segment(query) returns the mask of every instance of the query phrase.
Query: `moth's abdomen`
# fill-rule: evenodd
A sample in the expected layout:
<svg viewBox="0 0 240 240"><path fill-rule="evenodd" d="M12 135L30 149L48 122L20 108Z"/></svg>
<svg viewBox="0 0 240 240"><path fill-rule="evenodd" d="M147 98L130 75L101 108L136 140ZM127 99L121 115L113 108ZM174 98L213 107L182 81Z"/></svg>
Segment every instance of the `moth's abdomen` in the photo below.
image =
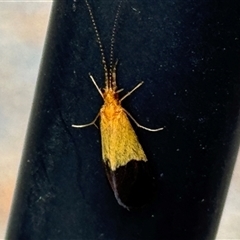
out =
<svg viewBox="0 0 240 240"><path fill-rule="evenodd" d="M119 204L129 210L132 210L140 208L147 204L152 198L154 194L155 190L155 184L154 179L149 167L149 163L145 161L130 160L126 165L118 167L115 171L111 170L108 164L104 164L106 170L107 176L115 196Z"/></svg>

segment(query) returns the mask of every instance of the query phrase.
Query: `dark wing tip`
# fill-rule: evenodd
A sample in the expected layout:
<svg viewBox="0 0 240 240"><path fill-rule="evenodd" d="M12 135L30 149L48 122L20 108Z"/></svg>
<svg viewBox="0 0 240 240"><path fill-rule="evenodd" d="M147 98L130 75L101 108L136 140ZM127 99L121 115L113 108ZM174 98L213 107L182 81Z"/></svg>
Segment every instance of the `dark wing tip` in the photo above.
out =
<svg viewBox="0 0 240 240"><path fill-rule="evenodd" d="M154 179L149 167L149 163L144 161L130 160L126 165L119 167L113 172L106 163L105 167L108 179L113 190L116 198L119 204L125 208L129 210L139 209L149 203L153 196L156 190L156 187Z"/></svg>

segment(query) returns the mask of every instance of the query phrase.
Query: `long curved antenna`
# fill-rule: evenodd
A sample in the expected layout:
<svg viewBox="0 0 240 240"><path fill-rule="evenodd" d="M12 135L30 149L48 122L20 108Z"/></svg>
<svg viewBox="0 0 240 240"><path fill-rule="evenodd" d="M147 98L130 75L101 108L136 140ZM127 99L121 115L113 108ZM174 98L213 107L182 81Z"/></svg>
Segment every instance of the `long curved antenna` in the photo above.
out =
<svg viewBox="0 0 240 240"><path fill-rule="evenodd" d="M108 77L109 79L109 74L106 62L106 60L104 52L102 43L100 37L98 29L96 25L96 24L93 14L92 10L87 0L85 0L86 5L88 9L92 24L93 24L93 26L96 36L97 40L100 50L102 61L103 66L104 70L105 80L105 85L108 86L108 81L109 83Z"/></svg>
<svg viewBox="0 0 240 240"><path fill-rule="evenodd" d="M113 68L116 67L116 63L113 67L113 57L114 49L115 37L117 25L119 17L121 7L123 0L120 0L119 4L118 5L117 10L114 21L112 32L111 38L110 51L110 60L109 69L110 73L109 80L109 86L113 88L114 89L116 89L116 79L113 79L112 75L114 70Z"/></svg>

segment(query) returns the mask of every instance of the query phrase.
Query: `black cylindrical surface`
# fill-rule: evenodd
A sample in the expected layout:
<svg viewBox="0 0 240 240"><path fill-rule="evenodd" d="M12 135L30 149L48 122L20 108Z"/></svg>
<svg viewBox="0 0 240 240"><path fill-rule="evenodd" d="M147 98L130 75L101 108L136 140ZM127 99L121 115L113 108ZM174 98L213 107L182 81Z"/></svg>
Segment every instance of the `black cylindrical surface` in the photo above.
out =
<svg viewBox="0 0 240 240"><path fill-rule="evenodd" d="M106 177L102 164L100 134L99 130L93 126L82 129L72 129L71 124L82 124L92 121L101 107L102 99L88 76L88 71L92 74L100 87L104 87L103 71L100 54L93 28L85 1L58 1L54 3L44 54L41 67L16 191L7 233L7 239L38 239L104 239L108 240L159 239L169 240L178 239L214 239L222 210L238 147L240 97L240 49L239 36L240 22L239 17L240 5L238 0L205 0L141 1L131 0L123 2L116 34L114 57L119 59L117 78L119 88L124 88L126 93L143 79L144 85L123 101L123 105L142 125L153 128L165 126L164 130L156 133L145 131L133 126L154 170L157 183L157 194L151 204L139 211L129 212L117 204ZM118 1L89 0L105 50L108 60L111 32Z"/></svg>

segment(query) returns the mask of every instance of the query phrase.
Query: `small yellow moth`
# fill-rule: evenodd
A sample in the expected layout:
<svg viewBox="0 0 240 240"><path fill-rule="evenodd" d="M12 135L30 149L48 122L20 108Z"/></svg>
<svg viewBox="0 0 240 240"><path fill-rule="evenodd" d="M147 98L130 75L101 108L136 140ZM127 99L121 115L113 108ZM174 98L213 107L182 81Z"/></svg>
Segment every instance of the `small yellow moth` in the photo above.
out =
<svg viewBox="0 0 240 240"><path fill-rule="evenodd" d="M116 69L117 61L113 65L113 50L115 38L115 34L117 22L120 11L122 0L119 3L113 26L110 51L110 65L107 67L105 56L99 33L95 22L91 8L87 0L85 0L97 39L101 54L105 77L105 87L102 92L91 74L89 74L92 81L103 99L104 103L99 112L93 121L87 124L81 125L72 125L72 127L79 128L95 125L96 121L100 116L100 125L102 149L102 156L107 176L116 198L119 204L129 210L141 207L146 204L151 197L154 190L153 185L153 178L149 170L147 158L140 144L128 118L128 115L137 126L146 130L155 132L163 129L164 128L150 129L138 124L134 118L121 106L121 102L144 83L142 81L133 89L120 99L118 95L123 89L117 90L116 77Z"/></svg>

